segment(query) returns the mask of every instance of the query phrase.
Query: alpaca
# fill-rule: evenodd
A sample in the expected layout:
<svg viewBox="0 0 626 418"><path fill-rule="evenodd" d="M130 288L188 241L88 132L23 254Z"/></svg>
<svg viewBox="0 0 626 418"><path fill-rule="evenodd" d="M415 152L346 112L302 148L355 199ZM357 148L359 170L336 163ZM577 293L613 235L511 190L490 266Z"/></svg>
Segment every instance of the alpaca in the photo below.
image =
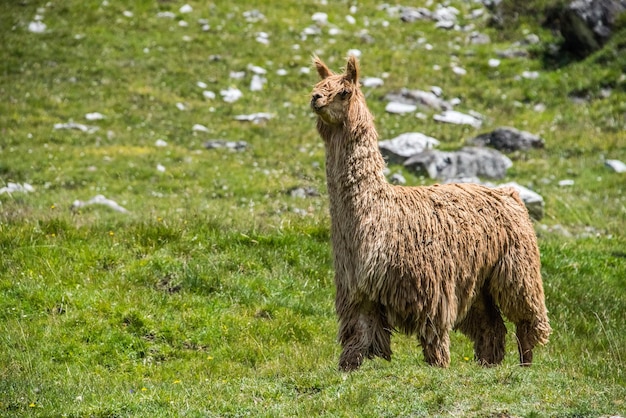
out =
<svg viewBox="0 0 626 418"><path fill-rule="evenodd" d="M393 186L384 177L385 162L378 148L378 135L359 85L359 68L356 58L350 56L344 74L335 74L316 56L313 61L321 80L312 88L311 107L317 117L317 129L325 144L327 185L330 203L331 229L336 291L335 307L339 322L338 340L342 346L339 368L346 371L358 369L365 358L379 357L391 360L390 336L393 330L418 336L426 363L446 368L450 363L449 336L450 330L459 330L473 341L476 361L485 366L498 365L504 358L506 328L501 314L515 324L521 365L531 365L533 348L538 344L546 344L551 330L548 319L540 270L540 257L534 230L526 209L516 191L510 188L494 189L474 184L453 184L416 187Z"/></svg>

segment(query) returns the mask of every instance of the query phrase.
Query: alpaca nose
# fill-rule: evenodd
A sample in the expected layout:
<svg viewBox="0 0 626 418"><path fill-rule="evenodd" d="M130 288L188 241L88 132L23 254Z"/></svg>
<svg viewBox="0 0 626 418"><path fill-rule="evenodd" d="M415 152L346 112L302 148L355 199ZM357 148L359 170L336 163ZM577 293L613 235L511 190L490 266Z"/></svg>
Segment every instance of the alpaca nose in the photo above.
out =
<svg viewBox="0 0 626 418"><path fill-rule="evenodd" d="M323 106L318 105L317 100L323 97L322 96L322 95L317 93L313 93L315 94L312 94L311 102L311 106L316 110L318 110Z"/></svg>

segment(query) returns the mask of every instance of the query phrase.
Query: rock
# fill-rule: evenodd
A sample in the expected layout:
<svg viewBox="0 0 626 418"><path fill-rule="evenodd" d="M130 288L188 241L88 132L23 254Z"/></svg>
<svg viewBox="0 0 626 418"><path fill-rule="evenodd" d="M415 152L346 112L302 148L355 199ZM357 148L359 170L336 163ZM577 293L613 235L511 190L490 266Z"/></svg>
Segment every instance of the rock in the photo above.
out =
<svg viewBox="0 0 626 418"><path fill-rule="evenodd" d="M446 110L440 114L433 116L433 119L439 122L466 125L470 125L477 128L482 125L482 120L472 115L462 113L457 111L451 110Z"/></svg>
<svg viewBox="0 0 626 418"><path fill-rule="evenodd" d="M188 5L190 4L186 4L181 7L180 6L179 12L184 14L187 13L191 13L193 10L192 6Z"/></svg>
<svg viewBox="0 0 626 418"><path fill-rule="evenodd" d="M491 132L479 135L467 142L474 146L489 146L503 152L511 152L519 150L527 150L533 148L544 148L544 140L536 135L525 131L521 131L511 127L500 127Z"/></svg>
<svg viewBox="0 0 626 418"><path fill-rule="evenodd" d="M489 35L477 32L472 32L468 37L469 42L474 45L483 45L491 43L491 39L490 39Z"/></svg>
<svg viewBox="0 0 626 418"><path fill-rule="evenodd" d="M317 189L316 189L312 187L294 187L290 189L286 192L292 197L299 198L316 197L321 195L320 194Z"/></svg>
<svg viewBox="0 0 626 418"><path fill-rule="evenodd" d="M455 24L455 21L449 20L439 20L435 25L436 28L445 29L449 29L447 30L454 28Z"/></svg>
<svg viewBox="0 0 626 418"><path fill-rule="evenodd" d="M397 92L388 93L385 97L385 99L393 102L416 105L440 111L452 109L452 105L448 102L440 98L441 92L437 93L420 90L411 90L404 88Z"/></svg>
<svg viewBox="0 0 626 418"><path fill-rule="evenodd" d="M108 199L103 195L97 195L91 199L87 201L75 200L71 206L71 210L76 210L82 207L93 205L102 205L110 208L115 211L122 213L130 213L127 209L121 206L116 202L110 199Z"/></svg>
<svg viewBox="0 0 626 418"><path fill-rule="evenodd" d="M54 124L54 128L55 130L66 129L74 129L91 134L99 130L99 127L95 126L90 126L70 121L71 122L65 123L58 123Z"/></svg>
<svg viewBox="0 0 626 418"><path fill-rule="evenodd" d="M264 85L267 81L268 80L264 77L254 74L252 77L250 84L250 88L249 86L250 91L260 91L262 90Z"/></svg>
<svg viewBox="0 0 626 418"><path fill-rule="evenodd" d="M622 173L626 172L626 164L623 162L619 160L606 160L604 165L612 169L616 172L618 173Z"/></svg>
<svg viewBox="0 0 626 418"><path fill-rule="evenodd" d="M245 141L237 141L215 140L211 140L204 143L204 147L207 149L218 149L223 148L235 151L243 151L248 147L248 143Z"/></svg>
<svg viewBox="0 0 626 418"><path fill-rule="evenodd" d="M416 111L417 107L416 105L397 102L389 102L386 106L385 110L389 113L400 114L406 113L410 113Z"/></svg>
<svg viewBox="0 0 626 418"><path fill-rule="evenodd" d="M456 74L462 76L467 74L467 70L462 67L455 65L452 66L452 71Z"/></svg>
<svg viewBox="0 0 626 418"><path fill-rule="evenodd" d="M576 0L569 3L562 12L560 18L560 31L565 40L564 45L565 49L577 55L584 57L595 51L599 50L612 35L612 29L618 15L626 10L626 0Z"/></svg>
<svg viewBox="0 0 626 418"><path fill-rule="evenodd" d="M250 10L243 12L243 16L246 21L250 23L254 23L265 20L265 15L257 9L252 9L254 10Z"/></svg>
<svg viewBox="0 0 626 418"><path fill-rule="evenodd" d="M316 23L319 25L324 25L328 24L328 17L327 13L321 12L317 12L312 15L311 19Z"/></svg>
<svg viewBox="0 0 626 418"><path fill-rule="evenodd" d="M89 121L93 121L105 119L105 116L98 112L93 112L91 113L87 113L85 116L85 118Z"/></svg>
<svg viewBox="0 0 626 418"><path fill-rule="evenodd" d="M383 79L376 77L366 77L361 80L363 87L379 87L383 85L384 83Z"/></svg>
<svg viewBox="0 0 626 418"><path fill-rule="evenodd" d="M34 192L34 187L28 183L19 184L19 183L8 182L6 186L0 188L0 194L11 194L16 192L23 193L27 193Z"/></svg>
<svg viewBox="0 0 626 418"><path fill-rule="evenodd" d="M528 51L524 49L514 48L509 48L509 49L498 51L496 53L500 58L504 58L508 59L515 58L524 58L529 56L529 55Z"/></svg>
<svg viewBox="0 0 626 418"><path fill-rule="evenodd" d="M436 150L426 150L409 158L405 161L404 166L419 173L424 173L428 174L430 178L444 180L463 177L476 177L501 178L505 176L506 170L512 166L511 160L499 152L488 148L466 147L454 152L448 152Z"/></svg>
<svg viewBox="0 0 626 418"><path fill-rule="evenodd" d="M539 78L539 74L540 75L538 71L528 71L526 70L521 73L521 77L525 79L535 80L535 79Z"/></svg>
<svg viewBox="0 0 626 418"><path fill-rule="evenodd" d="M404 133L392 139L379 142L379 147L382 154L389 162L402 164L409 158L414 155L437 146L439 145L439 141L436 139L417 132L411 133Z"/></svg>
<svg viewBox="0 0 626 418"><path fill-rule="evenodd" d="M403 22L407 22L409 23L414 22L418 20L431 19L433 14L427 9L422 7L414 8L416 7L402 7L400 11L400 18Z"/></svg>
<svg viewBox="0 0 626 418"><path fill-rule="evenodd" d="M529 189L514 182L509 182L495 186L499 188L504 187L511 187L515 189L519 194L527 209L531 218L538 221L542 219L544 215L544 211L545 203L543 197L537 193Z"/></svg>
<svg viewBox="0 0 626 418"><path fill-rule="evenodd" d="M28 28L29 32L36 33L43 33L45 32L47 27L46 24L40 21L34 21L29 23Z"/></svg>
<svg viewBox="0 0 626 418"><path fill-rule="evenodd" d="M573 186L575 183L575 181L571 179L569 179L559 180L558 185L561 187L566 187Z"/></svg>
<svg viewBox="0 0 626 418"><path fill-rule="evenodd" d="M229 87L231 88L221 90L220 93L222 96L224 101L230 103L232 103L240 99L243 95L243 93L238 89L233 87Z"/></svg>
<svg viewBox="0 0 626 418"><path fill-rule="evenodd" d="M194 124L192 127L192 131L199 132L209 132L209 130L206 126L199 124Z"/></svg>
<svg viewBox="0 0 626 418"><path fill-rule="evenodd" d="M404 176L403 175L399 173L394 173L389 179L390 183L397 185L402 185L406 184L406 180Z"/></svg>
<svg viewBox="0 0 626 418"><path fill-rule="evenodd" d="M257 124L268 121L269 120L273 117L273 114L264 112L259 112L257 113L249 114L245 115L245 114L235 116L235 120L242 121L249 121L254 123Z"/></svg>

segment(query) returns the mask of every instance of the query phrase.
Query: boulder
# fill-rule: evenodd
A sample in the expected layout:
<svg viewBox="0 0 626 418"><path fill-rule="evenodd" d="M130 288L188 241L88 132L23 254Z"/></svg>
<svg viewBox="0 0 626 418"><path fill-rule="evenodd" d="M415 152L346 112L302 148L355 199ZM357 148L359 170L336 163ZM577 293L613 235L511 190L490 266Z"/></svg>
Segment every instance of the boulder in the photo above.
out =
<svg viewBox="0 0 626 418"><path fill-rule="evenodd" d="M525 131L521 131L511 127L500 127L491 132L479 135L467 142L474 146L488 146L503 152L511 152L519 150L527 150L533 148L544 148L544 140L538 136Z"/></svg>
<svg viewBox="0 0 626 418"><path fill-rule="evenodd" d="M495 187L510 187L514 189L518 192L528 211L531 218L538 221L542 219L544 215L544 207L545 205L543 197L537 193L529 189L514 182L510 182L508 183L501 184Z"/></svg>
<svg viewBox="0 0 626 418"><path fill-rule="evenodd" d="M437 90L440 94L438 96L435 92L431 92L420 90L410 90L403 87L400 91L388 93L385 97L386 100L396 103L401 103L433 109L439 111L452 109L452 104L440 98L441 91Z"/></svg>
<svg viewBox="0 0 626 418"><path fill-rule="evenodd" d="M408 158L425 150L433 148L439 145L439 141L436 139L418 132L413 132L411 133L404 133L392 139L379 142L379 149L388 162L401 164L404 163Z"/></svg>
<svg viewBox="0 0 626 418"><path fill-rule="evenodd" d="M404 165L408 168L419 173L428 174L429 178L444 180L465 177L485 177L495 179L504 177L507 169L511 167L512 163L510 159L496 150L486 148L470 147L465 147L460 150L452 152L448 152L436 150L426 150L413 156L405 161Z"/></svg>
<svg viewBox="0 0 626 418"><path fill-rule="evenodd" d="M562 12L560 17L560 31L565 40L564 45L565 49L579 56L584 57L595 51L599 50L610 37L612 33L613 26L618 15L626 10L626 0L576 0L569 3Z"/></svg>

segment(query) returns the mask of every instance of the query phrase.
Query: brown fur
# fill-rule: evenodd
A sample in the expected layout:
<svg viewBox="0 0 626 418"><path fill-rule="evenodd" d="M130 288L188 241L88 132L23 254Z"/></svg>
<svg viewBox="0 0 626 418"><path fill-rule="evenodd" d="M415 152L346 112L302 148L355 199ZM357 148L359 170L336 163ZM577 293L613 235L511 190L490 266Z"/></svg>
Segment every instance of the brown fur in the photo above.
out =
<svg viewBox="0 0 626 418"><path fill-rule="evenodd" d="M393 330L418 335L428 364L445 367L449 365L449 331L457 328L474 342L476 360L485 365L499 364L504 357L506 329L500 312L515 324L521 364L530 365L534 346L546 343L550 332L540 271L540 256L533 227L523 203L514 189L493 189L473 184L454 184L425 187L406 187L389 185L383 174L385 163L378 149L378 135L358 82L359 72L357 59L350 57L344 74L335 74L316 56L314 64L321 78L312 91L311 107L317 115L317 128L325 144L327 181L329 194L336 291L336 310L339 320L339 340L343 348L339 365L342 370L356 370L365 358L380 357L391 360L390 336Z"/></svg>

